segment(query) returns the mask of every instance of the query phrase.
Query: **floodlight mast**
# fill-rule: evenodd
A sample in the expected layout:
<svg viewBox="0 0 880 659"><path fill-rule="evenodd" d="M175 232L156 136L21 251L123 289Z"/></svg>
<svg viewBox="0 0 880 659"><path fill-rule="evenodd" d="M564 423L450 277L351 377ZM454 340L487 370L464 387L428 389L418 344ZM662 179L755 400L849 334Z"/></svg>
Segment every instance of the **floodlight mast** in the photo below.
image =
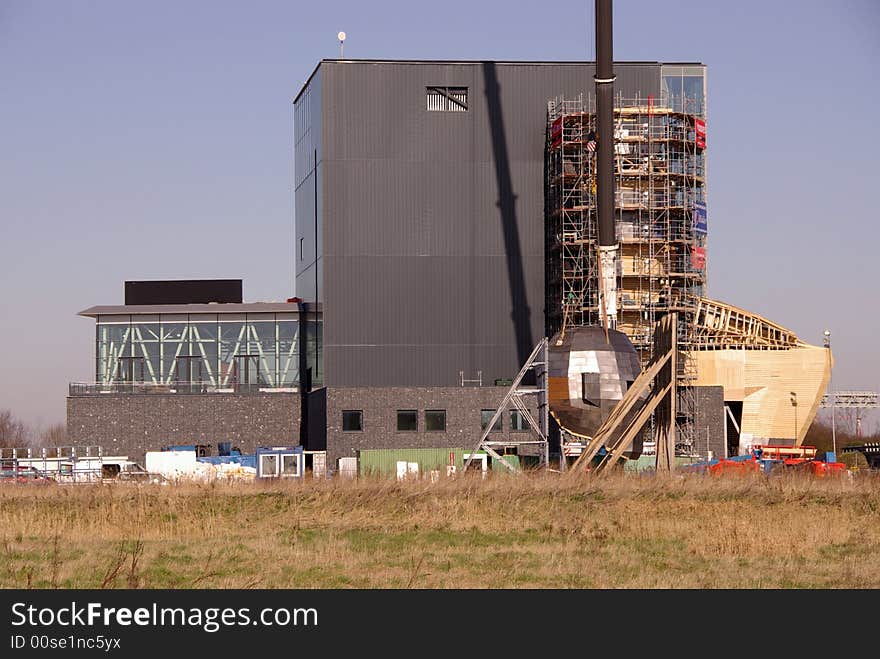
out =
<svg viewBox="0 0 880 659"><path fill-rule="evenodd" d="M605 328L616 329L618 311L617 278L619 248L616 233L614 215L615 210L613 97L615 76L613 66L613 49L612 0L595 0L595 23L597 52L595 81L597 101L597 196L599 243L600 289L600 310Z"/></svg>

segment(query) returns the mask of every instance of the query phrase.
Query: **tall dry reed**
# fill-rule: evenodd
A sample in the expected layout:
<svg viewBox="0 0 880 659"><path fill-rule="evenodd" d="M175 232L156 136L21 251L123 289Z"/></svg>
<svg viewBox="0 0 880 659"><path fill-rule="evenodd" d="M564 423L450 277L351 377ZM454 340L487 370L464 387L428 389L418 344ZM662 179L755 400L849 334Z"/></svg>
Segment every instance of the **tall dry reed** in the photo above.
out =
<svg viewBox="0 0 880 659"><path fill-rule="evenodd" d="M0 587L292 587L296 588L349 587L880 587L880 480L876 477L821 479L805 476L702 477L617 475L604 478L535 473L523 476L406 482L376 479L162 486L0 486Z"/></svg>

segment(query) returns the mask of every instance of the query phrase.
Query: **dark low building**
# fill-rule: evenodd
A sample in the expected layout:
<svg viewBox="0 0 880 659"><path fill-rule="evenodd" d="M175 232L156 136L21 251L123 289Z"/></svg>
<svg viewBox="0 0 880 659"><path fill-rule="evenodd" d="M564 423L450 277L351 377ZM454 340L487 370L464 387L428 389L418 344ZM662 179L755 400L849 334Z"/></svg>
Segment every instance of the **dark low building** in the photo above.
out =
<svg viewBox="0 0 880 659"><path fill-rule="evenodd" d="M339 458L357 456L357 450L379 448L453 448L472 449L509 388L501 386L460 386L456 387L366 387L326 388L327 424L326 428L327 456L328 464L336 464ZM526 420L520 411L511 408L494 425L491 435L492 440L521 438L531 432Z"/></svg>
<svg viewBox="0 0 880 659"><path fill-rule="evenodd" d="M177 304L161 303L161 297L148 300L157 303L90 307L79 314L95 320L95 378L91 383L70 383L67 420L68 438L73 445L101 446L105 453L124 454L141 459L145 451L169 445L230 443L250 453L260 444L300 445L302 374L308 374L314 382L320 383L320 314L315 306L299 302L269 303L180 303L186 290L197 299L205 299L195 282L180 282L180 287L167 286L167 295Z"/></svg>

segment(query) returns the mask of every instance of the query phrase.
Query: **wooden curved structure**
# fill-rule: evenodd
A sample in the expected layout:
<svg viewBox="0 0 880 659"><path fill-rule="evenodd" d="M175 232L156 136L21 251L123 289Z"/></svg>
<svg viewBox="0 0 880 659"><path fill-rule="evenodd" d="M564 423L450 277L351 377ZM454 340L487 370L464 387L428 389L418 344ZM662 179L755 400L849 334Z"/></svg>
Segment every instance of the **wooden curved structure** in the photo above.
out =
<svg viewBox="0 0 880 659"><path fill-rule="evenodd" d="M707 298L700 298L694 320L695 330L695 342L699 349L766 348L784 349L808 345L800 340L792 331L759 315L725 303Z"/></svg>
<svg viewBox="0 0 880 659"><path fill-rule="evenodd" d="M694 384L700 386L723 385L725 401L743 402L740 428L741 448L752 443L782 442L800 445L818 410L829 381L833 363L830 349L808 344L798 338L794 332L761 316L719 301L701 297L695 319L695 341L690 354L695 363L697 376Z"/></svg>

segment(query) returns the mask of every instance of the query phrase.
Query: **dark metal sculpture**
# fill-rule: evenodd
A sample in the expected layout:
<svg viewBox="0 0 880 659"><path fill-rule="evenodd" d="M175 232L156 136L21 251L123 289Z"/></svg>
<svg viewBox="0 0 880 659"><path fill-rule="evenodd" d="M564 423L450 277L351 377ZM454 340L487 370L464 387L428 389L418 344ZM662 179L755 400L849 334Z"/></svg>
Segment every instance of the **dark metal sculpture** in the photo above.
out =
<svg viewBox="0 0 880 659"><path fill-rule="evenodd" d="M552 412L563 431L586 437L592 437L641 372L638 354L625 334L615 330L606 330L598 326L569 328L563 337L555 336L550 342L548 361L548 398ZM630 457L637 457L641 452L640 437L630 451Z"/></svg>

